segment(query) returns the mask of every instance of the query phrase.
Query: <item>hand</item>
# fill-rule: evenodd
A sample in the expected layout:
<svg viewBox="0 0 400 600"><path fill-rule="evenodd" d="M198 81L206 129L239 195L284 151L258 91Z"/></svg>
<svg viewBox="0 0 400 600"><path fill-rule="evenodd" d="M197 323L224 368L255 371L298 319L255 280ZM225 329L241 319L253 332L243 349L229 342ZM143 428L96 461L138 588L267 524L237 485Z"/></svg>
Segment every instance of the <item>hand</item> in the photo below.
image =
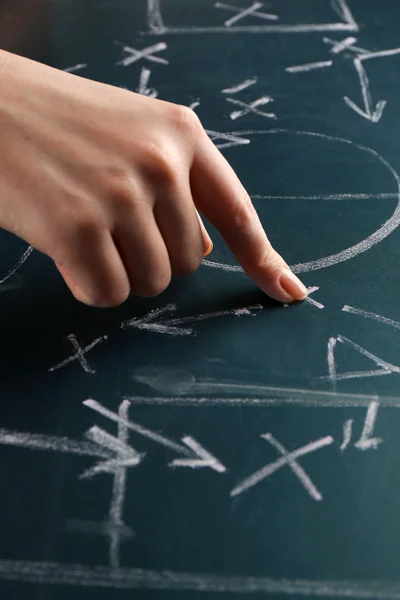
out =
<svg viewBox="0 0 400 600"><path fill-rule="evenodd" d="M218 229L246 272L268 295L282 302L305 299L306 290L268 241L249 197L232 169L210 140L194 113L189 109L81 78L5 52L0 52L0 226L16 234L53 259L75 297L89 305L112 306L122 303L131 292L141 296L154 296L166 289L173 274L181 275L194 272L212 245L195 207Z"/></svg>

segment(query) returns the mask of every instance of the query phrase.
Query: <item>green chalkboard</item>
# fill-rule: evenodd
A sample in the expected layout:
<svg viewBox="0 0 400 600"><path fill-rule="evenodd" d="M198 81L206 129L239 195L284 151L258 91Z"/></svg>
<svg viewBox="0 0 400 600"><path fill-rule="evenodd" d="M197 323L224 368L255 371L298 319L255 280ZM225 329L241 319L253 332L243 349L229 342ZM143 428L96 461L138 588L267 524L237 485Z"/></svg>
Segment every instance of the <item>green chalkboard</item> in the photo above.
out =
<svg viewBox="0 0 400 600"><path fill-rule="evenodd" d="M307 302L284 307L266 298L240 270L216 231L210 228L216 248L194 276L175 280L164 294L150 301L132 297L119 309L97 310L78 304L68 292L52 262L4 231L0 235L0 485L0 597L9 600L120 599L158 600L302 596L400 599L400 378L400 215L399 10L395 0L271 0L265 3L248 0L60 0L48 1L2 2L0 45L79 75L190 106L247 187L273 244L312 290Z"/></svg>

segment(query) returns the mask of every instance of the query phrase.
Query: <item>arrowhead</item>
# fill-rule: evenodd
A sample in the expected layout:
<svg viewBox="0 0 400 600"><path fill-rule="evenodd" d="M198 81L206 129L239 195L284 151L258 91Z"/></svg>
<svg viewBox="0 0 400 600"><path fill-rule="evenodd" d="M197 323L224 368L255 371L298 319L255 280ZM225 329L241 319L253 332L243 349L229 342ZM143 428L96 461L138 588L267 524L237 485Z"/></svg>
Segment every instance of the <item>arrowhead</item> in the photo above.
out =
<svg viewBox="0 0 400 600"><path fill-rule="evenodd" d="M371 121L373 123L377 123L381 118L383 114L387 102L383 100L377 103L376 108L374 112L367 112L363 110L355 103L345 95L344 100L347 105L361 116L367 120Z"/></svg>
<svg viewBox="0 0 400 600"><path fill-rule="evenodd" d="M165 324L162 320L155 320L166 313L173 313L177 308L175 304L169 304L161 308L150 312L144 317L135 318L121 322L121 328L126 330L131 328L158 333L162 333L170 335L181 336L190 335L193 329L176 327Z"/></svg>
<svg viewBox="0 0 400 600"><path fill-rule="evenodd" d="M226 467L214 456L210 453L196 440L190 436L183 437L181 441L193 451L194 457L192 458L176 459L171 462L169 466L178 467L203 468L210 468L220 473L226 472Z"/></svg>
<svg viewBox="0 0 400 600"><path fill-rule="evenodd" d="M101 473L115 473L115 470L120 467L130 467L137 466L145 456L145 454L138 453L134 448L96 426L94 426L86 432L85 437L97 445L110 451L115 456L109 460L100 462L96 465L86 470L80 475L80 479L90 478Z"/></svg>

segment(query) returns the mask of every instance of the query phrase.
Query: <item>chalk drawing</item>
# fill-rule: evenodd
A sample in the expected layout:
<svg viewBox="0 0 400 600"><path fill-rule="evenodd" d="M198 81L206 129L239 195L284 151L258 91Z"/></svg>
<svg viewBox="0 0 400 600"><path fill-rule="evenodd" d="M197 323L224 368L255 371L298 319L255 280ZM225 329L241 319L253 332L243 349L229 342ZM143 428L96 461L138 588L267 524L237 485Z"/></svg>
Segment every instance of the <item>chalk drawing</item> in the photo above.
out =
<svg viewBox="0 0 400 600"><path fill-rule="evenodd" d="M250 476L236 486L230 493L231 497L237 496L269 477L285 465L289 466L309 494L314 500L319 501L323 499L322 495L313 483L310 478L296 459L333 443L335 441L330 435L310 443L294 451L290 452L277 440L269 432L261 436L278 450L282 457L266 466Z"/></svg>
<svg viewBox="0 0 400 600"><path fill-rule="evenodd" d="M381 164L385 166L396 182L396 205L391 217L370 235L358 243L337 253L306 262L291 265L292 270L296 273L302 273L326 268L349 260L367 251L372 247L382 241L398 228L400 221L400 177L391 165L380 155L374 150L368 147L357 144L346 139L305 131L300 131L280 129L272 129L263 131L249 130L229 132L227 133L236 137L244 136L247 139L253 136L271 136L278 135L315 138L338 143L344 146L349 146L359 150L373 157ZM239 272L243 273L243 269L238 265L232 265L210 260L203 260L202 265L211 268L220 269L229 272Z"/></svg>

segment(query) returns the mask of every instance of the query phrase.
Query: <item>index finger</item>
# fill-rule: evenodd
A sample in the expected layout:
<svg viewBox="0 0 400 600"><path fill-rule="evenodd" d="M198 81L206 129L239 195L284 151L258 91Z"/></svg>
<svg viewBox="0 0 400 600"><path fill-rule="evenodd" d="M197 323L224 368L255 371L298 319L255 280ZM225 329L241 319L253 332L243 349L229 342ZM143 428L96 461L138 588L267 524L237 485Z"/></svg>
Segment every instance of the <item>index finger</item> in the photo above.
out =
<svg viewBox="0 0 400 600"><path fill-rule="evenodd" d="M232 168L205 133L202 140L196 147L191 172L192 194L197 207L210 222L219 230L227 244L244 270L266 294L279 301L286 303L305 299L308 290L290 269L285 261L274 249L269 241L249 196Z"/></svg>

